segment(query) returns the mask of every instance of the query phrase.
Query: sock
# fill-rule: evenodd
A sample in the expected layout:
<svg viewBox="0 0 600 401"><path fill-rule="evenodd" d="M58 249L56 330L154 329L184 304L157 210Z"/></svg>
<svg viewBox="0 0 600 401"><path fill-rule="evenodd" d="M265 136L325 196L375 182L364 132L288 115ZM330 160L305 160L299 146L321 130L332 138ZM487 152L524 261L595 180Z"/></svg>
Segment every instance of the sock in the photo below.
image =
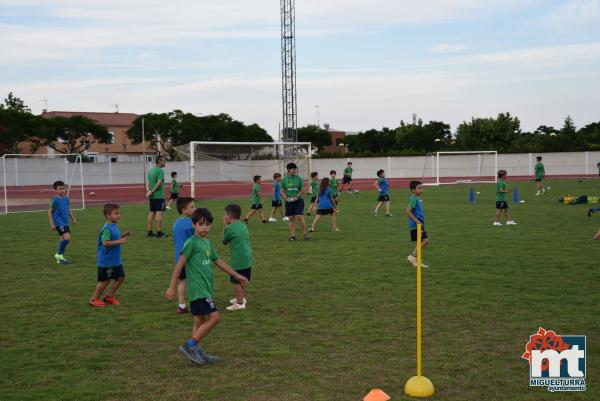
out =
<svg viewBox="0 0 600 401"><path fill-rule="evenodd" d="M193 339L191 339L187 341L187 345L191 348L193 348L197 346L198 345L198 341L192 338Z"/></svg>
<svg viewBox="0 0 600 401"><path fill-rule="evenodd" d="M185 303L181 304L180 302L179 307L179 308L184 309L186 308L186 304Z"/></svg>
<svg viewBox="0 0 600 401"><path fill-rule="evenodd" d="M58 253L61 255L64 255L65 250L68 244L69 244L69 240L61 240L59 244L59 249Z"/></svg>

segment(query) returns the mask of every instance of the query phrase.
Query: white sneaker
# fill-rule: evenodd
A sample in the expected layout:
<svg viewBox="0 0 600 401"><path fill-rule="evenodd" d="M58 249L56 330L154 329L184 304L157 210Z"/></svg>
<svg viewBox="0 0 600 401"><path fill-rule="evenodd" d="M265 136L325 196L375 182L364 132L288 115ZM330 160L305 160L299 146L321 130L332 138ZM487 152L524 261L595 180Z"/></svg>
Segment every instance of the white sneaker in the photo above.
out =
<svg viewBox="0 0 600 401"><path fill-rule="evenodd" d="M422 268L428 268L429 266L423 263L421 264Z"/></svg>
<svg viewBox="0 0 600 401"><path fill-rule="evenodd" d="M229 300L229 303L232 305L237 303L237 298L233 298ZM247 301L245 297L243 300L244 305Z"/></svg>
<svg viewBox="0 0 600 401"><path fill-rule="evenodd" d="M166 207L167 210L171 210L171 207L167 206Z"/></svg>
<svg viewBox="0 0 600 401"><path fill-rule="evenodd" d="M516 222L511 220L512 221L508 221L507 220L506 225L517 225L517 224Z"/></svg>
<svg viewBox="0 0 600 401"><path fill-rule="evenodd" d="M540 191L537 191L535 196L540 196Z"/></svg>
<svg viewBox="0 0 600 401"><path fill-rule="evenodd" d="M268 221L271 223L275 222L278 220L276 219L271 217Z"/></svg>
<svg viewBox="0 0 600 401"><path fill-rule="evenodd" d="M331 231L335 232L339 232L340 231L339 228L336 227L336 228Z"/></svg>
<svg viewBox="0 0 600 401"><path fill-rule="evenodd" d="M407 258L407 260L414 266L412 267L417 267L417 260L415 256L411 255L410 254Z"/></svg>
<svg viewBox="0 0 600 401"><path fill-rule="evenodd" d="M240 304L237 303L237 302L225 308L229 311L234 311L239 310L246 309L246 303Z"/></svg>
<svg viewBox="0 0 600 401"><path fill-rule="evenodd" d="M502 226L502 223L498 222L500 221L496 221L492 224L495 226Z"/></svg>
<svg viewBox="0 0 600 401"><path fill-rule="evenodd" d="M289 218L286 216L285 218L284 216L282 220L287 222L288 220L289 222Z"/></svg>

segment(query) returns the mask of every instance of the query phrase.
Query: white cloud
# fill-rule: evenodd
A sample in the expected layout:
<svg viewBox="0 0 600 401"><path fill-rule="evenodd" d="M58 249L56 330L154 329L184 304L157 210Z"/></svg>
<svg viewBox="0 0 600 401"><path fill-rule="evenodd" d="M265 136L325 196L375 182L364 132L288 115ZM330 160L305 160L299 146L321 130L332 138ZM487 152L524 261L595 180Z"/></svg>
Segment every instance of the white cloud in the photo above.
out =
<svg viewBox="0 0 600 401"><path fill-rule="evenodd" d="M464 44L460 43L455 44L445 43L441 43L432 49L432 52L437 53L443 54L452 53L457 53L462 51L465 50L466 46Z"/></svg>

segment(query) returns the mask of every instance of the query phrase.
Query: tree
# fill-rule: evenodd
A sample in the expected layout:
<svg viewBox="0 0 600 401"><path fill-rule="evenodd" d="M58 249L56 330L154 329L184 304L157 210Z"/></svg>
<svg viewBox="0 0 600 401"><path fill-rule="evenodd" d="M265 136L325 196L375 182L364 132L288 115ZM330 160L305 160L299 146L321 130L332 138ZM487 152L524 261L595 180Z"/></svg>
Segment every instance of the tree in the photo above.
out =
<svg viewBox="0 0 600 401"><path fill-rule="evenodd" d="M107 144L112 141L112 137L106 128L98 124L85 116L76 115L71 117L54 117L49 119L45 119L44 125L39 134L30 138L32 145L32 149L37 149L40 147L47 146L60 153L81 153L89 149L92 144L97 143Z"/></svg>
<svg viewBox="0 0 600 401"><path fill-rule="evenodd" d="M324 147L332 145L331 135L328 130L322 128L316 125L308 125L297 129L299 143L300 142L311 142L312 146L316 148L317 152L321 151Z"/></svg>
<svg viewBox="0 0 600 401"><path fill-rule="evenodd" d="M29 140L30 136L39 133L41 126L41 118L33 115L29 107L22 100L14 96L11 91L0 106L0 154L11 153L19 153L20 149L20 144Z"/></svg>
<svg viewBox="0 0 600 401"><path fill-rule="evenodd" d="M510 148L512 142L518 139L521 134L520 123L519 119L510 115L510 113L501 113L495 118L474 118L469 122L463 122L458 126L456 135L457 147L461 150L495 150L503 152Z"/></svg>

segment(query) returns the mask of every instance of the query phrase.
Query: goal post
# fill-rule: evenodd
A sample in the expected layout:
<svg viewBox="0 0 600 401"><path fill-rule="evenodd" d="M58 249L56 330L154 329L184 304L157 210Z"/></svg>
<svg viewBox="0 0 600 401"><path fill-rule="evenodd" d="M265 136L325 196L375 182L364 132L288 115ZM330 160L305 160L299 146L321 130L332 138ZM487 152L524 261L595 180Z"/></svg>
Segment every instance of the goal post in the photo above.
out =
<svg viewBox="0 0 600 401"><path fill-rule="evenodd" d="M196 197L196 185L200 182L245 182L252 181L253 176L259 175L270 180L274 172L284 173L285 165L290 162L295 162L298 166L299 175L309 178L312 166L312 146L310 142L285 142L281 141L267 142L227 142L205 141L193 141L186 145L179 146L174 148L179 160L189 161L189 172L191 196Z"/></svg>
<svg viewBox="0 0 600 401"><path fill-rule="evenodd" d="M4 214L24 212L34 212L47 211L49 202L54 193L52 185L55 181L64 181L66 188L66 194L71 200L71 210L85 210L85 196L82 158L81 154L6 154L1 157L3 190L0 206Z"/></svg>
<svg viewBox="0 0 600 401"><path fill-rule="evenodd" d="M424 185L433 185L437 186L442 185L464 183L497 183L498 159L497 151L442 151L428 154L425 158L423 170L423 177L432 177Z"/></svg>

